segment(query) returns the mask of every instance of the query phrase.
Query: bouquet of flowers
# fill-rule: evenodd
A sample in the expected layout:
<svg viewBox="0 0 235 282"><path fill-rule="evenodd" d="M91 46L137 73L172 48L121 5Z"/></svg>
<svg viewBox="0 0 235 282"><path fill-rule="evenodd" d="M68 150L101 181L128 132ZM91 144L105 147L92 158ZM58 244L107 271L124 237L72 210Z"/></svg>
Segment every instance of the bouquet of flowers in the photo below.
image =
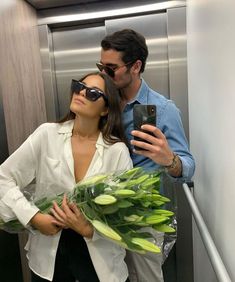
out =
<svg viewBox="0 0 235 282"><path fill-rule="evenodd" d="M150 227L157 231L169 233L176 232L172 225L173 212L165 209L164 207L170 200L159 193L160 183L160 171L156 172L145 172L140 166L123 172L97 175L86 179L80 182L76 185L71 193L67 195L69 201L75 202L79 207L84 215L101 235L115 242L125 248L134 252L143 253L149 252L160 253L161 251L152 234L144 227ZM39 208L42 213L49 213L55 200L60 207L63 199L63 192L52 199L46 197L34 203ZM0 228L9 232L19 232L25 229L17 219L7 222L3 222L0 218Z"/></svg>

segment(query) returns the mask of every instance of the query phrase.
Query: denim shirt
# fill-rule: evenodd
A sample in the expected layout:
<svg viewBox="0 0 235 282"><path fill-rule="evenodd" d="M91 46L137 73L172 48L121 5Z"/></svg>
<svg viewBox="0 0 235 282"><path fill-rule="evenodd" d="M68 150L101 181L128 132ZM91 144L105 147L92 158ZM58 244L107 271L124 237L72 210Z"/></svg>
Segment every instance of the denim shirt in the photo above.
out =
<svg viewBox="0 0 235 282"><path fill-rule="evenodd" d="M134 100L130 101L125 107L123 111L123 117L122 115L126 135L129 141L134 138L132 137L131 132L133 129L133 108L135 104L152 104L156 105L157 109L157 122L156 126L160 129L165 136L172 151L179 155L182 163L182 177L175 179L181 181L189 181L193 175L195 169L195 165L193 157L189 151L189 148L182 123L179 109L175 106L174 102L168 99L151 89L142 78L141 86ZM139 155L133 153L132 156L133 166L141 166L148 170L155 170L160 168L160 166L147 157Z"/></svg>

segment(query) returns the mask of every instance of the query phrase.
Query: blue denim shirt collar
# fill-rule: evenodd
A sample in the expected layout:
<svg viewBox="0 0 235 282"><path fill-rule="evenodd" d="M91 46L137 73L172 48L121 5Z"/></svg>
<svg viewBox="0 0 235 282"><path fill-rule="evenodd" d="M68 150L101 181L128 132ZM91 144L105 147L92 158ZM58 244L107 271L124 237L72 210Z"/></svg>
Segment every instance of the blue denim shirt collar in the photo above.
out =
<svg viewBox="0 0 235 282"><path fill-rule="evenodd" d="M137 93L137 94L134 99L127 103L128 104L130 105L133 104L137 103L142 104L147 104L148 98L146 94L149 90L149 89L146 83L142 77L141 79L141 85Z"/></svg>

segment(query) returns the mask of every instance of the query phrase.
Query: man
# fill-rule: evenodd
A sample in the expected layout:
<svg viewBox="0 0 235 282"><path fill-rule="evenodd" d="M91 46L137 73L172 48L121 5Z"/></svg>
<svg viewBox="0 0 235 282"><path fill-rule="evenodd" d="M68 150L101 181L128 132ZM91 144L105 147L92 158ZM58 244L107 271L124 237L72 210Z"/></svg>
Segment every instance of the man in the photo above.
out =
<svg viewBox="0 0 235 282"><path fill-rule="evenodd" d="M142 35L130 29L125 29L106 36L101 42L101 57L100 61L97 65L100 71L104 71L113 78L113 80L120 92L122 109L123 109L123 120L126 134L132 145L141 148L137 150L133 149L132 159L134 166L142 166L146 169L154 170L160 167L165 167L168 174L176 181L189 181L193 175L195 167L194 160L188 149L188 143L186 139L179 111L174 103L150 88L141 76L144 71L146 62L148 55L148 50L145 39ZM143 260L143 256L133 255L132 259L135 266L138 278L133 281L146 281L150 282L163 281L161 270L161 259L159 258L157 262L148 257ZM156 127L151 125L143 125L142 128L145 132L133 130L133 108L136 103L141 104L154 104L157 108L157 122ZM143 139L144 141L133 140L133 136Z"/></svg>

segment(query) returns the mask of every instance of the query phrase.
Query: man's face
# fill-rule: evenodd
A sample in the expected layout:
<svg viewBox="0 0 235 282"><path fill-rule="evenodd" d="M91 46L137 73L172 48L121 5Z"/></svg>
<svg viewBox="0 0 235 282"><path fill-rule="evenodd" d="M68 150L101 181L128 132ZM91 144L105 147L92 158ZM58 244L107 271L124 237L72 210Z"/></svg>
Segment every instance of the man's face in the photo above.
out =
<svg viewBox="0 0 235 282"><path fill-rule="evenodd" d="M124 63L122 59L122 53L114 50L113 49L107 50L103 50L102 48L101 54L101 58L100 63L113 69L113 76L112 78L115 84L118 89L122 89L128 87L132 80L130 67ZM105 70L102 71L105 72Z"/></svg>

